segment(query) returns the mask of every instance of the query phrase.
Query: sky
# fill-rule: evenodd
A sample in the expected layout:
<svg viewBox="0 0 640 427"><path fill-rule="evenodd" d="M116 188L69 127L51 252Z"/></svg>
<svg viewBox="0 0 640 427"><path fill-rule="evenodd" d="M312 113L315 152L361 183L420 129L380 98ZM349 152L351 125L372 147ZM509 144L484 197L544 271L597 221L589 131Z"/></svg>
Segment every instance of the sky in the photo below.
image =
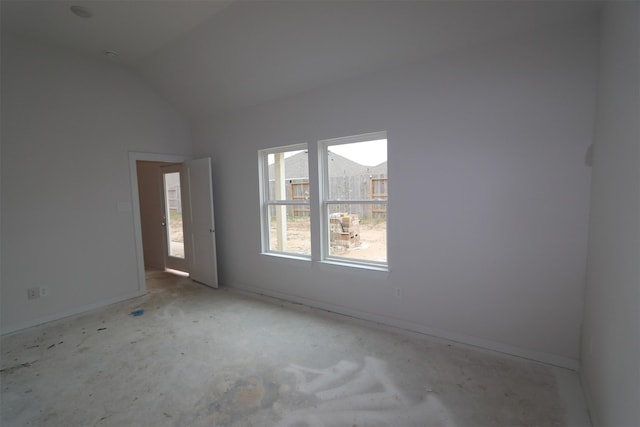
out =
<svg viewBox="0 0 640 427"><path fill-rule="evenodd" d="M330 145L329 151L351 160L365 166L376 166L387 161L387 139L370 141L338 145ZM298 154L301 151L290 151L285 153L285 158ZM269 155L268 160L268 164L273 164L274 160L273 155Z"/></svg>
<svg viewBox="0 0 640 427"><path fill-rule="evenodd" d="M356 162L365 166L376 166L383 162L387 161L387 142L386 138L381 140L369 141L364 142L339 145L333 145L329 147L329 151Z"/></svg>

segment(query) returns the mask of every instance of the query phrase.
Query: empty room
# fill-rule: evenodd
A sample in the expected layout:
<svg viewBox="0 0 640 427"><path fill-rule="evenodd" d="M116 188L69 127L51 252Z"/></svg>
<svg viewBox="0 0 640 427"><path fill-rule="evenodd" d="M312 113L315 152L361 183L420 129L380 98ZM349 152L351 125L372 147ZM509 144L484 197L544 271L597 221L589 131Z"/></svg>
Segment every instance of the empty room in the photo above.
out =
<svg viewBox="0 0 640 427"><path fill-rule="evenodd" d="M0 417L1 426L259 426L302 427L407 426L640 426L640 1L281 1L273 0L41 1L1 0L0 122L1 126Z"/></svg>

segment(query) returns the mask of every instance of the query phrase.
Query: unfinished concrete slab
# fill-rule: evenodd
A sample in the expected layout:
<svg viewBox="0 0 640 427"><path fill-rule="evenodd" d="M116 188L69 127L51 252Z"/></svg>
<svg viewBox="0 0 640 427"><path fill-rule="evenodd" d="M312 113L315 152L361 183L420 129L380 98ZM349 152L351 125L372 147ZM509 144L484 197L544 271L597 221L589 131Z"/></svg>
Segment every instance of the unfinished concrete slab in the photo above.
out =
<svg viewBox="0 0 640 427"><path fill-rule="evenodd" d="M1 400L0 424L4 426L431 426L586 426L590 424L576 372L397 330L293 304L254 297L223 288L216 290L196 284L189 279L154 271L147 276L149 292L146 296L2 337Z"/></svg>

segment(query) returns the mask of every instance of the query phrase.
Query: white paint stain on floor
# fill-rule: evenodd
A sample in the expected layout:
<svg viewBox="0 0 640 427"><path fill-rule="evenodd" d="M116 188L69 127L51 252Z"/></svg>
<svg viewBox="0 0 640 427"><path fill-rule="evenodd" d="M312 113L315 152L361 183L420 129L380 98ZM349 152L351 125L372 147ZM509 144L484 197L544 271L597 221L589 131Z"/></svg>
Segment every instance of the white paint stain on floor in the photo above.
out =
<svg viewBox="0 0 640 427"><path fill-rule="evenodd" d="M298 392L314 396L320 401L316 405L291 412L279 423L277 427L307 426L312 427L365 426L425 426L442 427L455 426L448 411L435 394L426 394L422 400L416 402L406 396L393 382L384 361L367 356L361 366L356 363L344 360L326 369L313 369L292 364L286 371L294 375Z"/></svg>
<svg viewBox="0 0 640 427"><path fill-rule="evenodd" d="M151 274L146 296L0 338L0 426L91 426L110 427L133 426L176 427L220 426L227 427L339 427L484 426L561 427L590 425L577 373L537 363L432 340L427 337L381 330L375 325L361 324L337 315L275 301L268 302L223 289L214 290L165 273ZM130 316L137 307L146 309L143 316Z"/></svg>

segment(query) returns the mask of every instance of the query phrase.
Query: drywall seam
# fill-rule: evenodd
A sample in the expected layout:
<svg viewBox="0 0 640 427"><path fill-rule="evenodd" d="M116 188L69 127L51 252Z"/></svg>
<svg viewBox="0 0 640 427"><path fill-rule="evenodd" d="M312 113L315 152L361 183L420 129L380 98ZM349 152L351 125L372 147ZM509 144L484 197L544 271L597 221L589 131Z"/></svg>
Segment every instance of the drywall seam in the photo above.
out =
<svg viewBox="0 0 640 427"><path fill-rule="evenodd" d="M480 348L523 358L575 371L579 371L579 360L557 355L525 349L519 347L457 333L442 330L415 323L355 310L306 298L234 282L233 284L220 284L221 286L240 291L279 299L295 303L299 303L315 308L326 310L358 319L374 322L401 329Z"/></svg>

